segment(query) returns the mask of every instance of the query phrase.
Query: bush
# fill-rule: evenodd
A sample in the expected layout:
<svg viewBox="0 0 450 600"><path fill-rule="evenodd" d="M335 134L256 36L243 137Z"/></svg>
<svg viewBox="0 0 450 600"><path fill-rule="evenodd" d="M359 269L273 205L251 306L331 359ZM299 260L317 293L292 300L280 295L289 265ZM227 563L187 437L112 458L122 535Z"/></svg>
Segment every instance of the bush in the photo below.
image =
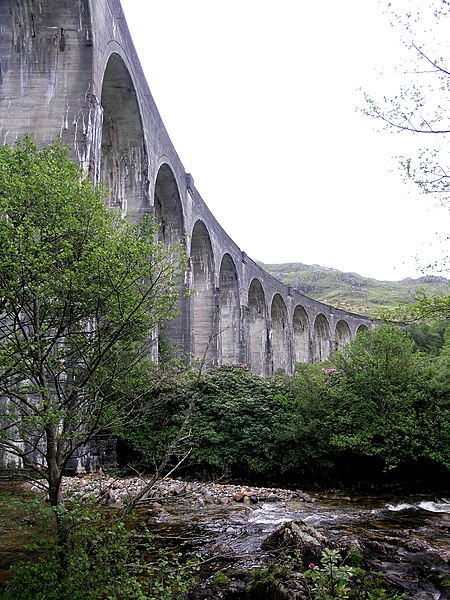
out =
<svg viewBox="0 0 450 600"><path fill-rule="evenodd" d="M20 563L12 569L13 577L2 600L114 600L172 600L183 596L194 582L194 574L197 568L194 560L183 564L180 556L163 551L156 552L153 547L151 537L146 527L130 521L126 524L111 512L102 512L95 500L80 500L73 497L68 510L60 506L54 509L59 511L65 537L64 546L58 545L55 536L48 538L40 537L33 547L37 559ZM39 513L49 525L49 512L41 509ZM32 505L36 509L37 505L35 500Z"/></svg>
<svg viewBox="0 0 450 600"><path fill-rule="evenodd" d="M439 356L419 352L409 334L401 328L385 325L376 330L363 332L323 364L299 365L294 377L279 376L264 378L253 374L241 366L223 366L196 376L194 372L187 372L158 389L150 405L163 408L152 412L144 424L132 425L121 434L139 451L142 462L149 466L158 460L179 432L189 414L190 437L185 441L192 450L190 456L190 471L265 481L285 481L352 484L362 480L382 481L387 473L407 467L420 474L420 465L432 463L448 472L450 468L450 389L448 374L450 359L450 339L449 334ZM187 446L178 448L174 460L187 450Z"/></svg>
<svg viewBox="0 0 450 600"><path fill-rule="evenodd" d="M346 483L355 483L362 477L378 479L386 472L408 464L431 459L448 469L450 465L449 393L440 382L448 380L441 375L447 371L443 348L442 357L434 358L417 352L413 341L407 332L397 327L385 325L376 330L360 333L357 338L331 357L326 365L301 366L296 377L297 397L294 405L287 463L294 472L305 473L319 471L336 479L346 478Z"/></svg>
<svg viewBox="0 0 450 600"><path fill-rule="evenodd" d="M192 428L194 445L192 459L217 472L243 476L256 476L263 475L267 477L278 475L280 471L280 446L283 429L289 418L287 410L289 391L286 387L282 378L263 378L251 373L241 366L224 366L207 372L200 381L192 418Z"/></svg>

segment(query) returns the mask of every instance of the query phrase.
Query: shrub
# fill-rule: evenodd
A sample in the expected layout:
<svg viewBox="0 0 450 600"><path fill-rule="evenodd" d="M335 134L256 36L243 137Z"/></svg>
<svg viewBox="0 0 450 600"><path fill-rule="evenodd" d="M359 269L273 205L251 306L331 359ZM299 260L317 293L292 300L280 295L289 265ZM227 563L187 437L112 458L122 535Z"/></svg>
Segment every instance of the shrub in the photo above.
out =
<svg viewBox="0 0 450 600"><path fill-rule="evenodd" d="M73 498L68 509L57 507L61 512L61 521L65 536L64 549L56 543L55 536L48 538L40 537L34 546L35 560L23 562L13 567L13 577L2 600L100 600L171 600L183 596L194 582L194 574L197 568L195 559L182 564L181 556L163 551L156 552L153 547L151 537L145 526L132 522L125 523L116 517L112 511L101 511L95 500L81 500Z"/></svg>

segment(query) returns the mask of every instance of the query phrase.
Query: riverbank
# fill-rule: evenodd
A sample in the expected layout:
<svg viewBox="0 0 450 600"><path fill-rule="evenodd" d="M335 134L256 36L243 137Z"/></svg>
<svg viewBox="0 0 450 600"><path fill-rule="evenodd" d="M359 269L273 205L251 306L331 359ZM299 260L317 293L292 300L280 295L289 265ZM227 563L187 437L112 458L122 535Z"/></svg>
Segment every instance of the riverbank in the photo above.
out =
<svg viewBox="0 0 450 600"><path fill-rule="evenodd" d="M290 489L275 487L244 486L236 484L213 482L186 481L172 478L164 478L156 483L142 500L140 504L155 501L175 501L181 505L196 505L200 506L214 504L224 505L236 502L252 505L265 502L284 502L295 500L312 503L316 501L316 497L300 489ZM95 473L76 477L64 477L62 483L63 496L67 498L70 494L74 493L81 496L94 494L101 504L119 508L123 506L144 489L148 484L148 480L140 477L117 478ZM38 491L37 486L31 485L30 490Z"/></svg>
<svg viewBox="0 0 450 600"><path fill-rule="evenodd" d="M450 598L447 586L450 581L450 499L435 495L361 494L333 491L327 492L312 492L296 488L261 487L217 482L199 482L168 478L154 484L148 497L142 500L138 508L139 518L144 520L158 548L167 548L187 556L200 556L211 570L202 576L201 587L188 597L196 600L202 598L228 598L211 585L215 575L220 570L233 586L229 591L238 594L232 598L247 598L244 591L256 568L270 569L270 561L281 562L272 545L269 549L266 541L279 530L291 523L303 523L320 541L316 554L302 569L307 569L309 562L319 564L323 547L336 548L344 557L349 548L356 548L361 555L365 572L378 572L386 585L391 585L414 600L441 600ZM120 510L134 494L139 493L148 482L144 477L115 478L96 473L63 479L63 494L68 499L74 492L81 497L94 496L105 506ZM291 549L294 553L297 547L306 556L302 540L297 538ZM20 483L20 489L38 491L33 485ZM10 540L14 541L14 531L10 531Z"/></svg>
<svg viewBox="0 0 450 600"><path fill-rule="evenodd" d="M336 549L344 558L351 551L357 550L361 557L361 565L367 573L380 572L380 584L391 590L392 598L398 593L415 600L450 600L450 499L434 495L402 495L398 494L374 495L340 492L311 492L296 488L244 486L229 483L184 481L170 478L159 482L152 488L151 493L141 504L147 522L161 546L168 545L189 555L199 554L216 565L197 591L189 596L192 600L211 598L248 598L245 591L257 565L266 572L272 562L279 564L284 552L299 550L309 563L319 564L324 548ZM124 506L131 495L139 492L147 482L139 478L116 479L97 474L76 478L66 478L63 483L64 493L94 493L100 502L112 507ZM225 572L229 580L228 591L211 584L217 569L225 558ZM284 596L279 596L280 589L264 598L303 598L296 586ZM292 539L292 523L298 523L306 533ZM314 549L310 547L310 536L319 541ZM268 545L270 539L277 541Z"/></svg>

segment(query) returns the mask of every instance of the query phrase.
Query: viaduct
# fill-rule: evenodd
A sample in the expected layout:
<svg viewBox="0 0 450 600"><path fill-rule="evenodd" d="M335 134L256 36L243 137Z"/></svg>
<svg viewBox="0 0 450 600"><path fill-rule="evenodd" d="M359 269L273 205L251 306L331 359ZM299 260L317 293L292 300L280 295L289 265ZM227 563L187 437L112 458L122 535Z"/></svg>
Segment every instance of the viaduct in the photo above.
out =
<svg viewBox="0 0 450 600"><path fill-rule="evenodd" d="M144 76L130 36L119 0L1 0L0 10L0 143L12 144L26 132L31 133L39 145L51 142L59 135L73 148L73 154L94 179L110 189L110 205L123 209L133 221L148 213L155 214L161 225L161 239L168 244L184 240L190 267L180 288L191 290L191 295L180 299L180 315L167 326L166 337L194 357L205 357L208 365L242 363L258 374L292 373L295 362L318 362L355 337L358 331L374 326L369 319L313 300L273 278L238 248L215 219L195 187L193 177L186 173L161 119Z"/></svg>

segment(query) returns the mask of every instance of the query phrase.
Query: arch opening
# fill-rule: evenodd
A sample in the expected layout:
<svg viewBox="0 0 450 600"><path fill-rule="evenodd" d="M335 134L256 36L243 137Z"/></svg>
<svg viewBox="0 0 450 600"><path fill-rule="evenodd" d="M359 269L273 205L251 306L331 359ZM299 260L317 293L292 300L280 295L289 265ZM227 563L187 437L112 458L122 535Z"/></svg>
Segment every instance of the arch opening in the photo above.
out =
<svg viewBox="0 0 450 600"><path fill-rule="evenodd" d="M291 366L289 346L289 333L287 309L284 301L279 294L275 294L272 301L271 310L272 334L272 371L274 374L291 373Z"/></svg>
<svg viewBox="0 0 450 600"><path fill-rule="evenodd" d="M109 190L108 202L110 206L119 210L133 222L137 222L145 211L149 209L148 186L148 160L141 117L135 89L130 75L122 59L116 54L111 54L104 74L101 101L103 112L103 120L101 144L100 181Z"/></svg>
<svg viewBox="0 0 450 600"><path fill-rule="evenodd" d="M159 234L159 239L167 245L175 245L184 240L184 233L185 229L182 204L176 180L173 172L169 165L165 163L159 168L155 184L154 205L154 209L156 218L160 227Z"/></svg>
<svg viewBox="0 0 450 600"><path fill-rule="evenodd" d="M192 350L194 356L204 362L205 367L217 366L217 339L216 298L214 286L214 262L212 246L208 230L202 221L197 221L193 229L191 243L191 263L193 292L191 298L193 305L191 313L193 321L192 326Z"/></svg>
<svg viewBox="0 0 450 600"><path fill-rule="evenodd" d="M349 326L346 321L341 319L337 322L335 330L335 339L336 349L338 350L340 349L351 340L351 331Z"/></svg>
<svg viewBox="0 0 450 600"><path fill-rule="evenodd" d="M309 320L306 311L301 305L296 305L293 315L293 345L294 363L308 363L310 360L310 329Z"/></svg>
<svg viewBox="0 0 450 600"><path fill-rule="evenodd" d="M169 165L163 164L159 169L155 183L154 206L155 217L159 226L158 237L170 253L170 259L175 264L179 263L186 250L184 231L184 220L181 199L175 177ZM189 314L188 300L185 293L185 283L184 278L181 273L177 284L178 296L177 309L178 315L173 319L165 323L160 329L160 349L164 349L171 354L176 349L186 352L189 350L189 330L188 326ZM169 348L163 343L169 342Z"/></svg>
<svg viewBox="0 0 450 600"><path fill-rule="evenodd" d="M237 270L234 262L229 254L225 254L222 259L219 276L219 335L221 364L235 364L243 362L242 357L241 326L241 314L239 296L239 288Z"/></svg>
<svg viewBox="0 0 450 600"><path fill-rule="evenodd" d="M364 324L361 324L357 327L356 332L356 336L359 333L370 330L369 329L368 326Z"/></svg>
<svg viewBox="0 0 450 600"><path fill-rule="evenodd" d="M258 279L253 279L249 287L248 296L249 332L249 348L248 357L249 367L252 372L261 375L268 375L268 337L267 320L266 301L264 291L260 282Z"/></svg>
<svg viewBox="0 0 450 600"><path fill-rule="evenodd" d="M322 313L319 313L315 318L313 330L312 351L312 362L321 362L330 356L331 352L331 333L328 321Z"/></svg>

